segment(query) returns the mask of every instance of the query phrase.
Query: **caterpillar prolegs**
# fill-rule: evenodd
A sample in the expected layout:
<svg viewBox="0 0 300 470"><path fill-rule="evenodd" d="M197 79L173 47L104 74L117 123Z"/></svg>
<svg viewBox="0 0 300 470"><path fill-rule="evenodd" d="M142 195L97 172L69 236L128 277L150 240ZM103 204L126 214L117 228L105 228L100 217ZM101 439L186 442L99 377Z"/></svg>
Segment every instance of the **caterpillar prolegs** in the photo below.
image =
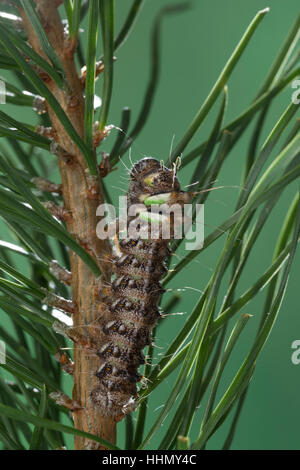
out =
<svg viewBox="0 0 300 470"><path fill-rule="evenodd" d="M101 348L96 352L99 359L99 367L96 373L99 382L91 394L92 402L101 409L102 414L111 416L118 420L137 406L137 384L141 379L138 369L145 361L143 350L151 342L151 331L161 316L158 304L163 291L160 281L166 272L165 262L170 254L169 244L174 235L174 215L158 213L158 230L154 239L150 227L153 217L150 211L150 206L164 203L167 207L175 203L182 209L183 205L191 199L190 193L181 190L175 171L167 168L154 158L144 158L134 165L130 174L130 185L128 195L128 225L135 225L135 235L128 235L123 240L120 235L117 241L118 251L113 260L114 272L115 277L106 295L105 301L107 308L98 320L100 335L97 342L101 340ZM161 217L168 217L170 224L170 233L167 239L162 236ZM142 205L137 215L131 215L130 210L134 204Z"/></svg>

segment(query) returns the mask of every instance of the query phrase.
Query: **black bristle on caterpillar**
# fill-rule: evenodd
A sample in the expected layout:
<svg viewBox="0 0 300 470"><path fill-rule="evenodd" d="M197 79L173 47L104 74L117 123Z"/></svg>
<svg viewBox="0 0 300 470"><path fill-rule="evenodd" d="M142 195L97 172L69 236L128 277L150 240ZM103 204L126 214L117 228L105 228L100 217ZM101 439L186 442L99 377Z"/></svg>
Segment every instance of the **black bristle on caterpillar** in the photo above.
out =
<svg viewBox="0 0 300 470"><path fill-rule="evenodd" d="M100 362L96 375L100 383L92 390L91 399L95 405L101 408L102 414L111 416L118 420L137 407L137 384L142 378L137 369L146 361L142 351L151 341L151 331L161 316L158 306L163 290L160 283L161 278L166 274L165 262L170 254L169 245L172 238L172 232L169 239L164 239L160 236L155 239L147 239L137 236L118 240L118 255L114 256L113 264L115 276L105 300L107 307L99 319L99 326L102 346L97 352ZM190 194L181 190L175 171L164 166L157 160L153 158L144 158L136 163L131 170L128 198L128 211L133 204L143 204L146 215L149 210L146 200L163 195L164 202L169 205L176 203L182 205L190 200ZM128 224L136 220L138 229L149 225L149 221L142 220L140 214L133 217L128 217Z"/></svg>

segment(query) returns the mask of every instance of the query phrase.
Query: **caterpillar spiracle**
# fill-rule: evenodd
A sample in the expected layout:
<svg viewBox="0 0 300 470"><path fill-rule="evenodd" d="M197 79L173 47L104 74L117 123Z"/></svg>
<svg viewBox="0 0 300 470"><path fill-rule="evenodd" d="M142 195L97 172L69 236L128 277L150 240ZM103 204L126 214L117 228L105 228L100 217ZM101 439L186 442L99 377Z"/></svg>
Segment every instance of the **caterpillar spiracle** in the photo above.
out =
<svg viewBox="0 0 300 470"><path fill-rule="evenodd" d="M170 212L167 216L170 220L170 237L164 240L160 231L154 240L147 226L151 220L150 206L163 203L167 205L176 204L181 207L191 200L191 193L182 191L174 169L170 169L154 158L144 158L136 163L131 170L128 197L128 224L135 223L137 235L117 239L118 254L114 255L114 278L105 301L107 308L98 321L100 334L98 340L102 347L96 351L99 358L99 367L96 373L98 383L91 393L92 402L101 409L101 413L119 420L137 407L137 383L142 379L137 369L146 362L142 351L151 342L151 331L161 316L158 306L163 291L160 281L166 273L165 263L170 254L169 244L174 234L172 216ZM142 204L142 210L135 216L130 215L130 207L135 204ZM146 229L148 237L142 236Z"/></svg>

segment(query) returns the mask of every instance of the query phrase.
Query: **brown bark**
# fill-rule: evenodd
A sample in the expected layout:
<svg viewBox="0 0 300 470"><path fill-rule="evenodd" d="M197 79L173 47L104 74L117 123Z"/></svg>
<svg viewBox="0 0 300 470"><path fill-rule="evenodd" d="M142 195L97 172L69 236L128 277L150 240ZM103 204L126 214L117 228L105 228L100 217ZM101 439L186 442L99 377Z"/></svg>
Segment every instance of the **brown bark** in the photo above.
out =
<svg viewBox="0 0 300 470"><path fill-rule="evenodd" d="M103 202L100 177L98 178L96 191L91 191L90 184L87 177L87 167L83 156L70 138L52 110L48 108L56 140L70 155L69 159L59 159L59 167L61 175L64 207L71 215L66 222L69 231L76 239L80 240L102 259L108 254L110 249L108 243L99 240L96 235L96 210L99 204ZM64 90L60 90L52 80L47 81L47 85L65 111L77 132L82 138L84 130L84 98L82 92L82 86L74 63L74 44L68 43L64 40L63 29L60 17L53 0L36 0L37 6L41 21L50 41L62 63L70 89L68 93ZM90 392L95 387L97 379L94 374L97 368L98 359L82 349L74 346L74 378L73 399L81 405L82 409L76 410L73 415L75 427L82 430L99 436L112 443L116 441L116 423L110 418L101 416L98 409L94 407L90 400ZM93 274L77 255L71 252L72 290L72 301L77 306L73 319L74 327L81 325L86 325L85 331L88 335L88 326L94 322L98 310L95 306L95 286L100 286ZM25 13L20 11L30 43L37 53L45 57L38 39ZM101 449L100 444L75 436L75 449ZM109 280L108 264L101 263L101 269L104 280Z"/></svg>

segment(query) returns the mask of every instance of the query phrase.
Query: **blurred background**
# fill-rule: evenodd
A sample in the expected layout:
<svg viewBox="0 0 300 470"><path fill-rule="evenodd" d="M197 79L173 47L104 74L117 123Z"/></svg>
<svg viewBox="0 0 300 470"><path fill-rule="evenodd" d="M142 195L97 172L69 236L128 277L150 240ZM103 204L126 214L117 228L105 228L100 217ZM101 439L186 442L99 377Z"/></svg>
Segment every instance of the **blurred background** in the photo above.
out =
<svg viewBox="0 0 300 470"><path fill-rule="evenodd" d="M163 22L160 79L149 120L132 148L132 158L134 162L146 155L165 160L170 152L171 141L178 142L206 97L227 60L256 12L266 7L271 9L256 32L228 83L229 100L225 123L239 115L252 101L299 12L299 0L246 0L196 0L186 11L165 17ZM285 298L276 324L258 362L232 447L234 449L300 449L299 434L300 408L299 403L300 367L291 363L292 342L300 339L299 282L300 270L300 252L298 251L291 273ZM140 111L150 72L150 38L155 15L162 6L181 3L176 0L146 0L131 35L116 55L114 89L109 123L119 126L122 108L127 105L132 109L132 123ZM173 312L182 314L173 315L162 321L157 333L154 363L163 353L174 336L181 328L210 277L225 241L221 238L201 254L167 285L170 290L164 295L164 304L175 291L182 297ZM231 153L215 185L224 187L211 193L205 205L205 232L206 236L233 213L238 196L241 180L243 163L246 157L252 126ZM282 196L257 243L238 288L237 295L244 292L264 271L271 261L276 239L288 207L298 187L296 183ZM230 383L253 341L259 322L265 296L263 291L241 312L253 315L239 341L225 372L220 389L220 393ZM176 376L176 370L164 383L156 389L149 402L148 428L154 420L170 390ZM289 86L273 104L262 134L262 143L290 101L293 89ZM120 163L117 171L112 173L106 181L115 205L129 184L119 176L127 177L126 168ZM219 100L193 140L186 152L207 139L218 110ZM116 0L116 33L122 24L131 5L131 0ZM208 449L218 449L222 447L230 425L231 419L209 441ZM16 108L7 104L5 111L19 120L37 122L35 113L15 116ZM195 164L190 164L178 173L182 186L187 185ZM101 151L110 151L118 132L114 130L101 146ZM198 435L203 406L199 406L199 419L193 423L192 438ZM124 423L120 423L118 445L124 445ZM155 449L161 440L157 435L148 448ZM71 381L66 377L66 388L71 394ZM53 159L51 179L57 178ZM179 261L181 252L172 259L172 266ZM124 164L131 166L128 153L124 157ZM101 80L97 81L97 93L101 95ZM0 238L13 241L6 232ZM7 317L1 314L1 322L8 322ZM40 153L40 158L49 158Z"/></svg>
<svg viewBox="0 0 300 470"><path fill-rule="evenodd" d="M133 161L138 160L143 154L166 160L173 136L178 142L210 90L224 65L250 21L258 10L270 6L270 11L259 27L228 83L229 101L225 123L230 121L249 105L263 81L299 11L298 0L277 1L199 0L191 3L191 8L185 12L168 16L164 20L162 36L162 61L160 82L149 120L132 149ZM300 319L299 296L300 255L298 251L291 274L285 298L276 324L258 362L241 417L233 444L232 449L300 449L298 428L300 417L298 391L300 383L300 367L291 363L291 343L296 339L300 339ZM117 123L120 119L120 106L130 106L134 117L139 110L149 73L149 40L154 17L160 7L172 3L165 0L146 1L132 34L117 55L113 100L110 122ZM241 185L241 169L247 153L250 130L235 148L226 162L215 186L226 187L212 192L205 205L205 236L231 214L239 191L225 186ZM271 259L275 239L294 193L292 188L290 192L284 194L266 226L251 257L238 291L243 293L263 271ZM172 289L187 287L204 290L225 241L222 239L197 257L197 262L190 263L181 275L173 279L168 287ZM246 306L246 312L253 316L238 343L237 348L226 370L223 386L228 385L251 344L261 314L265 293L261 292L255 301ZM162 323L158 331L156 355L162 354L172 337L180 328L199 295L197 291L188 289L179 293L183 300L175 309L186 313L182 316L171 316ZM266 137L290 100L293 89L289 88L275 101L269 114L262 137ZM209 117L200 128L186 152L207 139L218 107L218 102ZM174 379L173 375L161 388L157 389L150 403L151 410L160 407ZM208 448L217 449L221 447L229 427L229 421L210 441ZM131 1L116 1L117 21L124 18ZM193 165L189 165L179 173L180 182L187 184L192 173ZM201 423L194 422L193 429L196 435ZM155 413L150 412L148 418L155 417ZM154 438L150 446L157 447ZM129 160L125 158L126 165L130 166ZM119 164L120 172L126 173ZM175 256L174 265L178 262Z"/></svg>

